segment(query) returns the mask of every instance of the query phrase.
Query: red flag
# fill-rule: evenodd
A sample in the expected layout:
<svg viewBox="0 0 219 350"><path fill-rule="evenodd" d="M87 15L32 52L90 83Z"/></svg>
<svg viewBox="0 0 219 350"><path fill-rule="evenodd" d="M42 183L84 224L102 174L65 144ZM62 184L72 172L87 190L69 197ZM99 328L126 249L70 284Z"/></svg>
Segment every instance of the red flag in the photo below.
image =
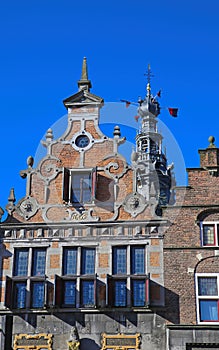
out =
<svg viewBox="0 0 219 350"><path fill-rule="evenodd" d="M178 109L179 108L168 108L168 110L171 116L176 117L177 117Z"/></svg>
<svg viewBox="0 0 219 350"><path fill-rule="evenodd" d="M131 102L127 101L126 102L126 108L128 108L130 106Z"/></svg>
<svg viewBox="0 0 219 350"><path fill-rule="evenodd" d="M138 120L140 117L141 116L137 115L133 118L135 118L136 122L138 122Z"/></svg>

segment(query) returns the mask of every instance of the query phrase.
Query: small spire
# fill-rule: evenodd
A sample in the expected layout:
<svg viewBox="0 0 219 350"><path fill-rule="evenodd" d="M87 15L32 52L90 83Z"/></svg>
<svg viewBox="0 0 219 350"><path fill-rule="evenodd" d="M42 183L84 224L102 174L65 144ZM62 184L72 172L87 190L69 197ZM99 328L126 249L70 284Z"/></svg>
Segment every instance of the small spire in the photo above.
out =
<svg viewBox="0 0 219 350"><path fill-rule="evenodd" d="M81 78L78 82L79 91L80 90L85 90L90 91L91 86L92 88L91 82L92 81L88 80L88 74L87 65L87 61L86 57L84 57L82 67L82 71Z"/></svg>
<svg viewBox="0 0 219 350"><path fill-rule="evenodd" d="M11 188L10 191L8 199L9 204L10 203L14 203L16 201L15 197L14 188Z"/></svg>
<svg viewBox="0 0 219 350"><path fill-rule="evenodd" d="M155 76L152 74L150 64L148 64L148 68L147 73L143 74L147 77L147 96L150 96L151 91L151 87L150 83L151 81L151 77Z"/></svg>

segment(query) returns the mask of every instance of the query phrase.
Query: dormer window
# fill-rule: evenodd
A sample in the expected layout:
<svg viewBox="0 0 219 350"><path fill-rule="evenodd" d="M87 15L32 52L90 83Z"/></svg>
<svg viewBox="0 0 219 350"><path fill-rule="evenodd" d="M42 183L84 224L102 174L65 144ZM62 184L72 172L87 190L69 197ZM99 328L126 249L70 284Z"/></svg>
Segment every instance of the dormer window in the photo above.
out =
<svg viewBox="0 0 219 350"><path fill-rule="evenodd" d="M74 204L79 204L92 203L95 197L96 187L96 168L90 169L72 170L64 168L64 172L63 195L63 201Z"/></svg>

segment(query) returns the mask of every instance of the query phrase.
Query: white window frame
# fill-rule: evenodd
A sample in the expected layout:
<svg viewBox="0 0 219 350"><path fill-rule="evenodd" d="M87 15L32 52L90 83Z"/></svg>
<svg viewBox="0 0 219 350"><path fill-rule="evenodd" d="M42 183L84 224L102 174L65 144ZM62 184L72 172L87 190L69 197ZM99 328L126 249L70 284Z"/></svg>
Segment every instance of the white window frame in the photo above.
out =
<svg viewBox="0 0 219 350"><path fill-rule="evenodd" d="M219 315L218 317L218 321L201 321L200 319L200 315L199 300L205 300L203 299L210 300L208 299L216 300L216 298L219 302L219 273L196 273L195 276L195 283L196 297L196 301L197 319L197 323L200 324L210 324L212 325L219 324ZM198 295L198 278L201 277L217 277L217 284L218 296L201 296ZM219 310L219 305L218 307L218 312Z"/></svg>
<svg viewBox="0 0 219 350"><path fill-rule="evenodd" d="M219 229L219 221L205 221L200 223L200 235L201 243L202 247L218 247L219 245L218 233L217 232ZM204 245L204 231L203 227L207 225L214 226L214 238L215 244L213 245ZM217 227L218 225L218 229Z"/></svg>

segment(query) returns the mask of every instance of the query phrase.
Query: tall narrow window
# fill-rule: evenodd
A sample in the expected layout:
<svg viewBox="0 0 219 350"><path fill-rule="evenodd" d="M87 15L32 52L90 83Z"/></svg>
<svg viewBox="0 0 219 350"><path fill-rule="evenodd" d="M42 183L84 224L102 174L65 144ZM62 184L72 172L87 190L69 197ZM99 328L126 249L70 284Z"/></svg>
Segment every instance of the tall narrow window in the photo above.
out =
<svg viewBox="0 0 219 350"><path fill-rule="evenodd" d="M27 276L28 270L28 258L29 250L27 249L16 249L15 251L14 268L14 276Z"/></svg>
<svg viewBox="0 0 219 350"><path fill-rule="evenodd" d="M41 276L45 275L45 266L46 254L46 250L44 249L38 248L34 248L33 253L33 257L32 272L32 276Z"/></svg>
<svg viewBox="0 0 219 350"><path fill-rule="evenodd" d="M82 274L94 274L95 272L95 249L93 248L82 248L82 252L81 271Z"/></svg>
<svg viewBox="0 0 219 350"><path fill-rule="evenodd" d="M114 247L113 250L113 274L126 274L127 268L127 252L126 247Z"/></svg>
<svg viewBox="0 0 219 350"><path fill-rule="evenodd" d="M70 306L75 307L76 305L76 280L66 280L68 281L64 281L64 305L66 306Z"/></svg>
<svg viewBox="0 0 219 350"><path fill-rule="evenodd" d="M131 247L131 273L134 274L145 274L145 248L143 247L138 246L136 247Z"/></svg>
<svg viewBox="0 0 219 350"><path fill-rule="evenodd" d="M145 294L145 280L132 280L132 292L133 292L132 296L132 300L133 306L137 306L141 307L145 306L146 297Z"/></svg>
<svg viewBox="0 0 219 350"><path fill-rule="evenodd" d="M26 282L18 282L14 283L14 299L13 306L16 308L25 308L26 306Z"/></svg>
<svg viewBox="0 0 219 350"><path fill-rule="evenodd" d="M77 273L77 248L65 248L63 252L63 274L66 275L76 275Z"/></svg>
<svg viewBox="0 0 219 350"><path fill-rule="evenodd" d="M82 283L81 287L82 291L82 302L81 300L82 307L92 307L95 305L94 288L94 281L88 280L83 280L81 281Z"/></svg>
<svg viewBox="0 0 219 350"><path fill-rule="evenodd" d="M116 307L122 307L126 306L127 300L127 293L126 284L126 280L115 280L114 284L115 288L115 302L114 302Z"/></svg>
<svg viewBox="0 0 219 350"><path fill-rule="evenodd" d="M31 307L34 308L42 308L44 305L44 290L45 286L44 282L32 282L31 289L32 298L31 299Z"/></svg>

